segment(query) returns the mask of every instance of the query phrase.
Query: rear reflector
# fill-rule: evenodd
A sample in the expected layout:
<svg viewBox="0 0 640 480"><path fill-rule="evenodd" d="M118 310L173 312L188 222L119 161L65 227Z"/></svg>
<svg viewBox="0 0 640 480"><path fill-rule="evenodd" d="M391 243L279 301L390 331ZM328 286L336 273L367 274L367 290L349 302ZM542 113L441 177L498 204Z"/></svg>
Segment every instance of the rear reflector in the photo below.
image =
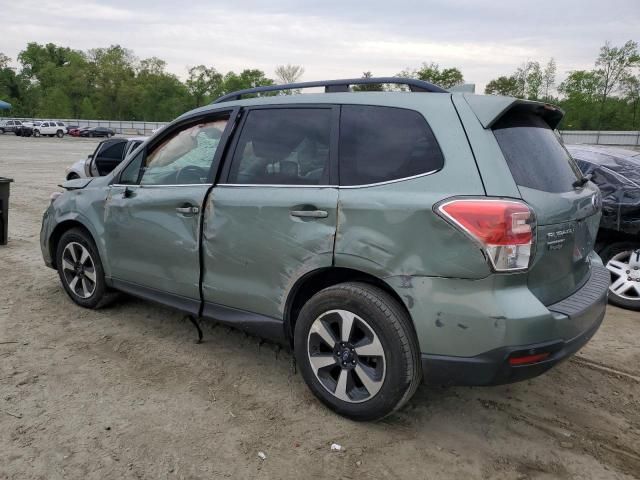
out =
<svg viewBox="0 0 640 480"><path fill-rule="evenodd" d="M513 200L478 198L476 199L459 199L447 201L437 206L437 212L447 220L472 238L480 244L488 257L494 270L500 272L504 272L527 269L531 259L535 238L535 219L532 211L524 202Z"/></svg>
<svg viewBox="0 0 640 480"><path fill-rule="evenodd" d="M540 362L548 358L551 352L545 352L543 353L529 355L513 357L509 358L508 361L510 365L515 366L535 363Z"/></svg>

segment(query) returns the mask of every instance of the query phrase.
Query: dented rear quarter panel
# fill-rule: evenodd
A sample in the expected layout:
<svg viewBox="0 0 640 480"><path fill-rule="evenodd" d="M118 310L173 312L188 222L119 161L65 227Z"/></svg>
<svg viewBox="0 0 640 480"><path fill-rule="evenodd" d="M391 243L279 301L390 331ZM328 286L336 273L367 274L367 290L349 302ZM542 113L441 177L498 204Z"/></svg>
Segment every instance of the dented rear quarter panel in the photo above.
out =
<svg viewBox="0 0 640 480"><path fill-rule="evenodd" d="M423 114L435 134L444 156L444 166L440 171L424 176L376 186L341 187L339 194L338 225L335 252L335 266L359 269L382 278L398 276L430 276L480 278L489 275L489 269L482 253L469 239L433 212L435 203L457 195L485 195L474 158L449 95L425 95L406 108L411 108Z"/></svg>

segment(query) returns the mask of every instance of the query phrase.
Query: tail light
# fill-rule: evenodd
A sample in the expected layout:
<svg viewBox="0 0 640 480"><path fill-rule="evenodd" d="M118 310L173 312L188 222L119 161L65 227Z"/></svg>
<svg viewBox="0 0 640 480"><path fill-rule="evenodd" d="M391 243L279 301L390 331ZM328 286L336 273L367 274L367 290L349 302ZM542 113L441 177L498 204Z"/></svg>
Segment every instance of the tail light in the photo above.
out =
<svg viewBox="0 0 640 480"><path fill-rule="evenodd" d="M535 239L535 218L533 212L524 202L513 200L489 199L477 199L458 199L447 201L437 206L437 213L480 244L490 262L493 269L498 272L507 272L528 269L533 254Z"/></svg>

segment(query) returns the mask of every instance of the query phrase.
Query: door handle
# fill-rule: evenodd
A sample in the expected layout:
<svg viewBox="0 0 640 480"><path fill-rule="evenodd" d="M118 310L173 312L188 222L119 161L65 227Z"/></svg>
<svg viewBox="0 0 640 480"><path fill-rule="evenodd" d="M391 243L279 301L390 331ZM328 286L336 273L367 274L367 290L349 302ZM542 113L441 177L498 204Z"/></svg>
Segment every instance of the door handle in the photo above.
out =
<svg viewBox="0 0 640 480"><path fill-rule="evenodd" d="M199 207L193 206L185 206L183 207L178 207L176 208L176 212L180 214L189 215L198 214L200 210L199 211Z"/></svg>
<svg viewBox="0 0 640 480"><path fill-rule="evenodd" d="M328 218L328 212L323 210L290 210L290 215L295 217L316 218Z"/></svg>

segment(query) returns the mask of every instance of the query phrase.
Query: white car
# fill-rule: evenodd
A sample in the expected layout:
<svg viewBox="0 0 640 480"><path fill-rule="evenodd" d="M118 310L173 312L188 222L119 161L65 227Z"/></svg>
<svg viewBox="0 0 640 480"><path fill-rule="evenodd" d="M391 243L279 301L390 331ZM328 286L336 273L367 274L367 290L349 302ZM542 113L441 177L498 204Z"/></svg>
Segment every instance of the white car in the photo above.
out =
<svg viewBox="0 0 640 480"><path fill-rule="evenodd" d="M66 180L71 180L81 178L103 176L109 173L121 162L140 146L148 137L134 137L130 138L113 138L104 140L99 143L94 152L86 158L76 161L71 167L67 168L65 176Z"/></svg>
<svg viewBox="0 0 640 480"><path fill-rule="evenodd" d="M42 135L51 137L56 136L61 139L67 132L67 128L64 122L50 121L43 121L43 122L34 122L33 129L33 136L38 137ZM39 123L39 125L35 124Z"/></svg>

